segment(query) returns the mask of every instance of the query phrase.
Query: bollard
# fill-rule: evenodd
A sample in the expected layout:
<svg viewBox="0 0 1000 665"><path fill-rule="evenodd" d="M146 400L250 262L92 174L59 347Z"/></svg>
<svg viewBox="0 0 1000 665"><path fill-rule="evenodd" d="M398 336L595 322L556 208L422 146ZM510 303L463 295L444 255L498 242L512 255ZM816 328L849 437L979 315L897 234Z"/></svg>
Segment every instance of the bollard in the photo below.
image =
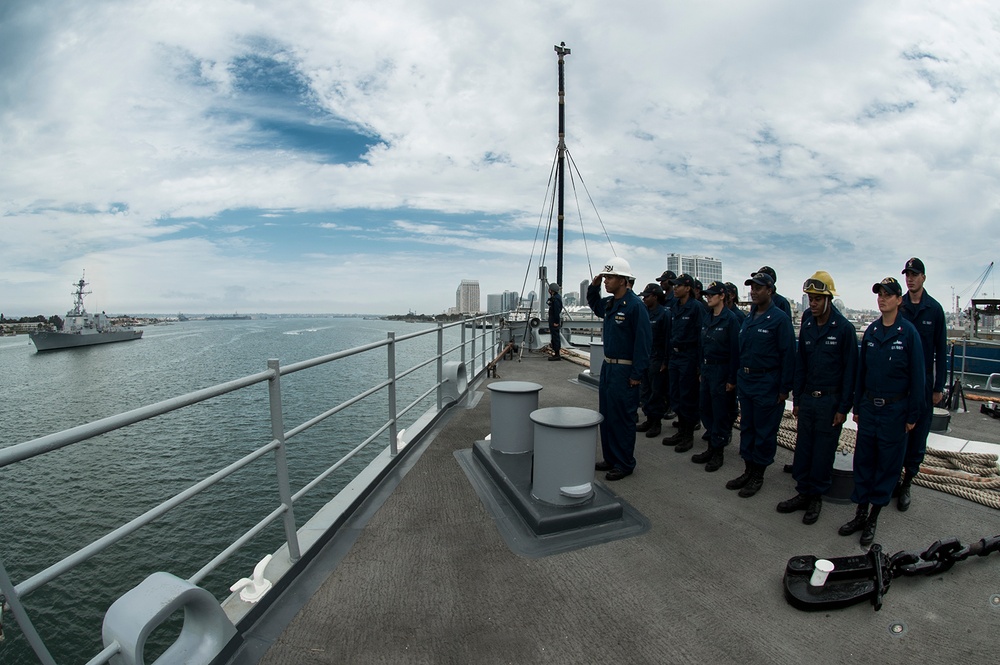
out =
<svg viewBox="0 0 1000 665"><path fill-rule="evenodd" d="M502 381L492 383L487 386L491 393L491 427L490 448L497 452L511 454L531 453L533 449L534 434L530 414L538 409L539 393L543 388L540 384L522 381Z"/></svg>

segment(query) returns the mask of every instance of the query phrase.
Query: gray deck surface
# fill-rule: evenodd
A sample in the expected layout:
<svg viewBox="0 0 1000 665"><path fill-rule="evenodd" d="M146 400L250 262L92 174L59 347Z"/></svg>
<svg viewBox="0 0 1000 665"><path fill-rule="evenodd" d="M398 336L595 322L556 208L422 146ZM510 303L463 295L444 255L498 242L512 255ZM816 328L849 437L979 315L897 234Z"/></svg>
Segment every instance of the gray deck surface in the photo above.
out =
<svg viewBox="0 0 1000 665"><path fill-rule="evenodd" d="M645 535L537 559L521 558L507 547L453 455L489 433L490 391L484 392L476 407L459 412L434 440L356 537L343 559L310 598L260 661L267 664L362 663L874 663L995 663L1000 621L1000 606L990 600L1000 593L1000 554L971 559L938 576L895 579L879 613L869 603L826 613L803 613L785 603L781 581L786 560L795 555L844 556L863 552L856 535L841 538L835 530L853 515L854 506L827 502L816 525L802 525L801 514L778 515L774 504L795 494L791 476L780 471L792 454L780 448L759 495L744 500L723 485L743 470L736 445L729 446L724 468L712 474L656 440L637 435L637 471L626 480L606 484L647 517L653 526ZM916 486L911 509L904 515L892 505L883 512L876 540L889 552L925 549L932 541L954 535L965 544L1000 532L1000 511ZM530 380L543 384L539 407L570 405L597 409L597 390L572 381L583 368L570 362L546 363L543 356L526 354L522 361L502 361L497 380ZM1000 442L1000 421L968 414L968 424L952 421L964 438Z"/></svg>

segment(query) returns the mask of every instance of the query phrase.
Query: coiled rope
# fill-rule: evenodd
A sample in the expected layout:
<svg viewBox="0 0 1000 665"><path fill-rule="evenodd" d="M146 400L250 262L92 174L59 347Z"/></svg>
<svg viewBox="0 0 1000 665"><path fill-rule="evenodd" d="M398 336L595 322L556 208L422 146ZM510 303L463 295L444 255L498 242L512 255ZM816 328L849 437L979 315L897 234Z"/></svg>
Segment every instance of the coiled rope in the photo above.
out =
<svg viewBox="0 0 1000 665"><path fill-rule="evenodd" d="M912 480L915 484L964 498L995 509L1000 509L1000 468L998 464L998 455L983 453L967 453L939 450L928 447L918 475ZM797 419L793 417L790 411L785 411L778 431L778 444L787 449L794 450L797 436ZM856 430L845 428L841 432L838 453L853 453L856 445Z"/></svg>

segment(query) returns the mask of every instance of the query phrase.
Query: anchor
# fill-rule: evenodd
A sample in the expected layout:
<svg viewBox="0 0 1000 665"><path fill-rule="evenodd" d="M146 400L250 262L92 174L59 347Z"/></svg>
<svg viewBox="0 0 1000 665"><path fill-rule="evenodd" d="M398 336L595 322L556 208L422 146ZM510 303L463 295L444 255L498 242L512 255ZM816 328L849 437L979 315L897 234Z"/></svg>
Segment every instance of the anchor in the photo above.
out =
<svg viewBox="0 0 1000 665"><path fill-rule="evenodd" d="M1000 534L991 538L984 538L964 548L956 538L936 541L922 552L902 551L890 556L884 553L880 544L874 543L866 554L827 559L832 565L832 569L827 575L825 581L814 578L815 564L823 559L814 555L802 555L791 558L787 564L783 579L786 601L798 609L806 611L822 611L847 607L869 599L876 611L881 609L883 596L887 593L892 579L903 576L934 575L948 570L956 563L974 555L983 557L1000 550Z"/></svg>

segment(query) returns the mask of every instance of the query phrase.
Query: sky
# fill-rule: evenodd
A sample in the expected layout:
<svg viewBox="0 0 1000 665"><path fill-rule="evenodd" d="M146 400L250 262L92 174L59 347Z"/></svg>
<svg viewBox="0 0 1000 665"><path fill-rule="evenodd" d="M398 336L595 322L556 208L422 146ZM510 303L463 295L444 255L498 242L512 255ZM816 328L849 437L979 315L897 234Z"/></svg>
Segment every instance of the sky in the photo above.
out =
<svg viewBox="0 0 1000 665"><path fill-rule="evenodd" d="M91 289L87 309L112 313L437 313L453 306L461 279L479 280L484 308L487 294L534 289L539 262L557 276L550 176L557 145L557 43L566 42L566 146L578 172L566 186L564 290L573 292L615 254L628 260L641 286L663 272L668 252L721 258L726 280L740 283L765 263L776 270L778 291L800 302L802 282L818 269L829 271L847 307L875 309L871 286L917 255L927 266L926 289L950 311L955 293L965 305L990 262L1000 258L1000 5L993 1L879 0L522 1L392 0L37 0L0 3L0 311L9 316L62 314L72 305L72 285L85 273ZM993 274L977 293L997 297Z"/></svg>

